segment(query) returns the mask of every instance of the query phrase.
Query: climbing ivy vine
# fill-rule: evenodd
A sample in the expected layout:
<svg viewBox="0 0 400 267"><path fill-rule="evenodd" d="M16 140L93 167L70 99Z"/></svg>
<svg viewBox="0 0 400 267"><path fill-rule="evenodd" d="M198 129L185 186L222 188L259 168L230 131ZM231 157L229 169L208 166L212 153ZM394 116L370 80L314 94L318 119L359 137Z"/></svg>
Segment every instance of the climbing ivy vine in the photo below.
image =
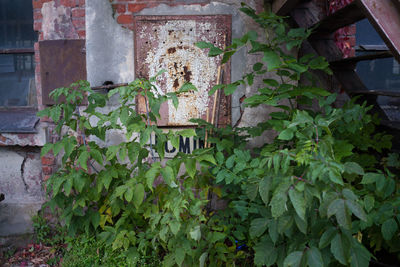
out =
<svg viewBox="0 0 400 267"><path fill-rule="evenodd" d="M138 79L126 86L115 89L106 94L94 93L87 82L77 82L70 87L55 90L52 94L55 100L64 95L65 101L38 113L52 118L61 137L59 142L44 145L42 155L51 152L62 157L62 165L46 184L50 196L49 207L58 207L70 233L75 234L83 231L94 234L107 245L125 254L128 265L134 266L140 257L153 254L161 258L165 266L336 266L340 265L368 266L374 252L383 249L399 252L399 185L398 181L399 155L387 152L391 149L391 136L375 131L379 120L369 113L371 107L351 101L340 108L334 108L335 95L319 87L315 72L332 73L325 59L311 54L297 58L289 51L300 47L311 32L302 28L290 29L283 18L268 12L257 14L245 4L240 10L255 20L266 33L267 39L253 31L248 33L223 50L205 42L197 43L198 48L210 49L210 56L221 56L225 64L233 54L244 46L248 48L249 54L262 53L263 57L243 79L227 85L216 85L210 94L222 89L228 95L233 93L239 85L253 85L255 79L262 79L262 84L256 94L245 99L243 104L249 107L264 105L277 108L265 121L254 127L216 129L209 122L193 119L199 126L196 132L192 129L164 132L156 126L161 102L171 100L178 109L177 93L196 89L190 84L186 84L176 93L158 95L153 84L157 77L148 80ZM178 153L173 159L164 159L164 146L168 139L178 149L179 136L203 138L206 132L211 146L196 150L191 154ZM249 148L248 141L267 130L272 130L277 134L273 141L257 148ZM119 144L104 146L107 135L112 130L123 130L126 139ZM121 105L111 110L106 110L106 103L112 95L118 95ZM145 99L146 111L143 115L135 110L135 98L139 96ZM265 73L274 73L276 78L266 78ZM88 106L80 109L85 100Z"/></svg>

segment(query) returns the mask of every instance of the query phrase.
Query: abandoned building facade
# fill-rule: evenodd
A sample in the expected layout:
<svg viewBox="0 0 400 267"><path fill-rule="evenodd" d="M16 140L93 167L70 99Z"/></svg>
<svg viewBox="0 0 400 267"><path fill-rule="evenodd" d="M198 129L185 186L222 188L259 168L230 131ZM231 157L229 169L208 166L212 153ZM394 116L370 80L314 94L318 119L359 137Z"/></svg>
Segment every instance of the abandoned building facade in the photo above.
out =
<svg viewBox="0 0 400 267"><path fill-rule="evenodd" d="M57 159L50 154L40 157L40 151L45 143L57 141L58 136L53 133L53 124L50 119L39 119L35 112L55 103L48 95L53 89L66 86L78 80L88 80L93 89L102 90L131 82L136 78L154 76L160 69L166 69L167 73L158 86L163 90L174 91L186 82L192 82L200 91L181 99L179 113L165 105L161 111L164 115L158 126L177 129L194 125L188 120L193 117L206 117L205 109L214 103L207 93L216 82L228 83L240 79L263 55L246 56L246 51L239 51L223 69L225 74L220 81L217 73L221 58L209 58L206 53L193 44L200 41L210 42L222 48L252 29L265 35L252 20L239 11L241 1L235 0L2 0L0 6L0 192L5 197L0 203L0 245L4 244L9 236L32 232L31 217L40 209L45 199L43 184L57 168ZM392 98L398 96L400 67L399 62L400 38L393 39L390 31L400 25L400 17L396 8L390 15L395 26L370 23L377 20L367 4L378 1L354 1L345 7L351 12L351 8L363 11L352 13L351 19L333 25L328 19L339 21L346 11L342 6L337 14L328 0L300 1L275 1L248 0L243 1L260 13L267 5L281 15L290 14L294 23L302 27L310 27L320 21L325 22L306 48L298 53L314 52L327 57L332 64L336 79L323 80L326 88L343 94L361 92L373 97L371 101L385 111L388 124L395 125L397 106ZM258 80L253 86L241 87L230 97L225 97L221 104L220 125L246 126L258 124L271 111L267 108L243 108L240 100L256 92ZM201 145L182 138L182 152L189 152ZM107 144L117 144L121 139L121 133L111 131L107 136ZM255 145L271 138L271 133L266 133L259 139L252 140ZM387 36L378 35L379 29L386 30ZM360 86L363 82L369 85L368 90ZM175 151L165 148L172 156ZM119 104L110 102L109 107ZM318 33L326 39L318 38ZM358 21L357 25L347 26Z"/></svg>

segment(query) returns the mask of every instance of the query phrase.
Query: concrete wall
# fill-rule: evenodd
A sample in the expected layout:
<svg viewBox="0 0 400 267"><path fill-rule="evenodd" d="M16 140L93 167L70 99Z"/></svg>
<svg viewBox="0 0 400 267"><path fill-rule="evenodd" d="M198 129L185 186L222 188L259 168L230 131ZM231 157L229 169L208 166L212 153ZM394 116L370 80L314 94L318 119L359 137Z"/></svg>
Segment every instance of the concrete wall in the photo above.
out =
<svg viewBox="0 0 400 267"><path fill-rule="evenodd" d="M41 207L44 200L44 196L42 188L41 161L38 148L28 147L0 147L0 186L1 192L5 194L5 199L0 203L0 245L7 240L1 237L32 232L32 227L31 218Z"/></svg>

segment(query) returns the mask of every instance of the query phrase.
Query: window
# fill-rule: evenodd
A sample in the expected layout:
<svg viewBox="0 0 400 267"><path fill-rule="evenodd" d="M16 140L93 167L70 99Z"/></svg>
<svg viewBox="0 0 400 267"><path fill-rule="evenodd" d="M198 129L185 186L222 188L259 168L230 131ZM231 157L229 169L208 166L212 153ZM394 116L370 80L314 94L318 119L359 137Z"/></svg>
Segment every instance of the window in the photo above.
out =
<svg viewBox="0 0 400 267"><path fill-rule="evenodd" d="M369 55L376 57L375 59L368 60L357 62L356 71L363 82L369 90L374 91L378 95L377 102L391 121L400 121L400 98L397 96L400 95L400 66L396 59L390 56L390 53L388 48L368 20L364 19L356 23L356 56Z"/></svg>
<svg viewBox="0 0 400 267"><path fill-rule="evenodd" d="M357 64L356 70L363 82L370 90L385 91L396 91L400 92L400 84L399 65L395 58L391 57L381 58L372 60L362 61ZM382 54L388 53L388 49L384 42L366 18L365 19L357 23L356 44L356 55L363 55Z"/></svg>
<svg viewBox="0 0 400 267"><path fill-rule="evenodd" d="M33 29L33 9L31 0L1 0L0 3L0 107L4 108L17 107L33 107L36 103L36 93L34 76L35 72L34 55L34 44L37 39L36 34Z"/></svg>

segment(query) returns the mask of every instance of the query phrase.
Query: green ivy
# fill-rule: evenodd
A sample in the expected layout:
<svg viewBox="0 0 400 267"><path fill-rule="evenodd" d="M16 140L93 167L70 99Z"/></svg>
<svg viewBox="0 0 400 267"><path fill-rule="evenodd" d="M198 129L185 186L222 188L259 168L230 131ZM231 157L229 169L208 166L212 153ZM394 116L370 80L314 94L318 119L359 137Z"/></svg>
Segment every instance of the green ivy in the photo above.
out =
<svg viewBox="0 0 400 267"><path fill-rule="evenodd" d="M133 266L143 257L158 255L164 266L274 266L336 266L340 264L352 266L368 266L375 252L383 249L395 253L399 252L399 184L397 179L399 155L387 152L391 149L391 136L375 131L380 120L369 114L371 108L352 100L339 109L334 107L335 95L318 86L317 72L332 74L328 63L324 58L309 54L298 58L289 51L299 48L311 33L310 29L289 29L283 18L268 12L257 14L245 4L241 10L257 22L265 31L268 38L264 39L255 32L249 32L221 51L210 43L200 42L196 46L209 50L209 56L222 55L222 62L226 63L241 47L249 47L249 54L262 53L263 57L243 79L230 84L217 85L210 91L210 95L221 89L229 96L241 85L253 85L255 78L262 80L258 93L244 100L246 107L271 106L277 110L256 127L215 129L210 123L197 119L192 120L200 127L195 131L191 129L175 132L164 132L156 126L162 101L170 101L179 109L177 94L196 88L186 83L178 92L159 95L153 84L158 76L148 80L138 79L126 86L115 89L105 95L91 91L89 83L81 81L68 87L55 90L52 95L56 100L64 95L62 102L38 113L52 119L61 138L57 143L44 145L42 155L52 152L62 157L61 168L45 183L51 198L47 205L59 208L70 234L85 232L96 235L109 247L123 252L129 266ZM179 145L179 136L202 138L206 131L211 133L207 140L212 147L195 150L192 154L179 153L172 159L164 159L164 147L168 139L176 149ZM276 131L275 140L258 148L249 149L248 141L267 130ZM101 144L110 130L122 130L125 134L125 141L108 147ZM121 105L108 112L103 112L108 100L113 94L119 97ZM135 106L137 97L145 100L146 112L138 113ZM275 74L274 78L265 78L266 72ZM86 109L79 107L87 101Z"/></svg>

